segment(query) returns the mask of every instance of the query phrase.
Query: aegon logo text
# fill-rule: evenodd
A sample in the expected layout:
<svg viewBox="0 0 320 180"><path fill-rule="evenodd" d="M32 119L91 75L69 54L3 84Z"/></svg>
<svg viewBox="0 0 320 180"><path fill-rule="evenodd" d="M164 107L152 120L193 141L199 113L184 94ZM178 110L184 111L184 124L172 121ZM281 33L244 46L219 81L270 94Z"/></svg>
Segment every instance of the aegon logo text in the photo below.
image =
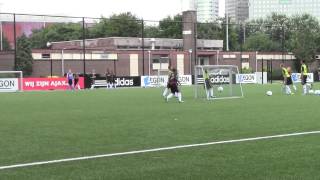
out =
<svg viewBox="0 0 320 180"><path fill-rule="evenodd" d="M215 84L222 83L230 83L230 81L229 77L225 76L218 75L216 76L215 76L211 78L210 79L211 83Z"/></svg>
<svg viewBox="0 0 320 180"><path fill-rule="evenodd" d="M0 89L8 89L14 87L15 87L15 81L13 80L0 80Z"/></svg>
<svg viewBox="0 0 320 180"><path fill-rule="evenodd" d="M115 82L116 82L117 86L133 86L134 84L133 79L118 78L117 78Z"/></svg>

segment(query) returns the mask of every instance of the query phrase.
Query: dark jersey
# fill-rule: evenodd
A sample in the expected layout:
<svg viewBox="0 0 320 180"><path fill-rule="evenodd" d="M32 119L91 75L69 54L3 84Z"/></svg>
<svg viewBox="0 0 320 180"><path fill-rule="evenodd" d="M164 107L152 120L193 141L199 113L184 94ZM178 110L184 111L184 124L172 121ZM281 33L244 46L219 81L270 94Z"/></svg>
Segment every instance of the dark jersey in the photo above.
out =
<svg viewBox="0 0 320 180"><path fill-rule="evenodd" d="M112 83L113 82L112 79L112 75L109 73L106 74L106 79L107 83Z"/></svg>

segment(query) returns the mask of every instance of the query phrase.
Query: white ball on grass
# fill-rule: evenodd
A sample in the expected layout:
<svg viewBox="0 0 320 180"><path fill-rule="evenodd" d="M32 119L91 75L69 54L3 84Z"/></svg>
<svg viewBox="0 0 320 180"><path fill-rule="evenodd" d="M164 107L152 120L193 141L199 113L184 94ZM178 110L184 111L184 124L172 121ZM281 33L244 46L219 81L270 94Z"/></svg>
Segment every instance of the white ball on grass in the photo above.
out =
<svg viewBox="0 0 320 180"><path fill-rule="evenodd" d="M316 95L320 95L320 90L315 90L314 93Z"/></svg>
<svg viewBox="0 0 320 180"><path fill-rule="evenodd" d="M314 90L309 90L309 94L315 94Z"/></svg>
<svg viewBox="0 0 320 180"><path fill-rule="evenodd" d="M272 91L267 91L266 94L268 96L272 96L273 95Z"/></svg>
<svg viewBox="0 0 320 180"><path fill-rule="evenodd" d="M222 92L223 91L223 87L221 86L219 86L218 89L219 92Z"/></svg>

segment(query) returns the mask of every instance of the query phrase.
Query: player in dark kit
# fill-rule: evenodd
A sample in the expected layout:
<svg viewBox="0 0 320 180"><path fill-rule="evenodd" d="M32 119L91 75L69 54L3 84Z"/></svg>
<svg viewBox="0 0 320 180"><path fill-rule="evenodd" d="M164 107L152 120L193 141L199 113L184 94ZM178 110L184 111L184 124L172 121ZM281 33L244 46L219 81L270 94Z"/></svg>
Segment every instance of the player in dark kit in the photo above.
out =
<svg viewBox="0 0 320 180"><path fill-rule="evenodd" d="M80 87L78 83L79 81L79 74L75 73L74 76L74 89L79 89L80 91Z"/></svg>
<svg viewBox="0 0 320 180"><path fill-rule="evenodd" d="M165 99L170 88L170 79L172 78L173 74L172 70L173 70L169 64L168 69L168 80L167 85L164 91L163 92L163 96Z"/></svg>
<svg viewBox="0 0 320 180"><path fill-rule="evenodd" d="M107 88L112 88L113 84L112 75L109 71L108 69L106 75Z"/></svg>
<svg viewBox="0 0 320 180"><path fill-rule="evenodd" d="M178 87L179 83L178 78L178 74L176 69L172 69L172 75L170 79L169 80L169 85L171 92L166 98L167 103L171 97L172 98L174 96L178 97L178 99L180 103L185 102L183 101L182 100L182 95Z"/></svg>

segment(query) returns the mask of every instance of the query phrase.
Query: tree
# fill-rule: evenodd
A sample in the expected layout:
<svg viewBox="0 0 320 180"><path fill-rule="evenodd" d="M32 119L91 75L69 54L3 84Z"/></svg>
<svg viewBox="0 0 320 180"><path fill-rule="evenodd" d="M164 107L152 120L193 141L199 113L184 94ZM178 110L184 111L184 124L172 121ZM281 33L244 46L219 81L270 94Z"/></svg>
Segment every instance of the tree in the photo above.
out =
<svg viewBox="0 0 320 180"><path fill-rule="evenodd" d="M223 38L222 26L216 22L211 22L213 23L198 23L197 30L198 38L203 39L223 39L224 37Z"/></svg>
<svg viewBox="0 0 320 180"><path fill-rule="evenodd" d="M18 71L23 71L23 74L27 76L31 75L33 71L32 64L33 66L33 60L31 48L31 43L29 39L23 34L22 36L17 39L17 56L16 60L15 69Z"/></svg>
<svg viewBox="0 0 320 180"><path fill-rule="evenodd" d="M165 38L171 38L178 39L182 39L182 29L183 25L182 20L182 15L175 15L173 18L169 16L166 18L165 18L159 22L160 36L160 37Z"/></svg>
<svg viewBox="0 0 320 180"><path fill-rule="evenodd" d="M260 32L255 33L257 34L252 35L248 38L247 38L245 43L243 47L244 50L249 51L277 51L280 47L281 49L281 44L275 41L272 41L269 37L269 36L264 33Z"/></svg>
<svg viewBox="0 0 320 180"><path fill-rule="evenodd" d="M115 36L120 37L137 37L141 36L142 30L142 21L140 20L129 12L125 12L127 13L122 13L118 15L114 14L110 18L106 18L102 17L101 21L91 28L89 32L89 36L92 38L113 37Z"/></svg>
<svg viewBox="0 0 320 180"><path fill-rule="evenodd" d="M11 50L11 47L9 42L7 38L5 37L3 37L2 44L2 49L5 51Z"/></svg>
<svg viewBox="0 0 320 180"><path fill-rule="evenodd" d="M300 66L299 63L300 60L304 60L308 63L314 62L314 58L317 52L320 48L319 41L320 43L320 35L319 30L320 32L319 22L313 17L309 15L305 14L306 15L295 16L292 18L290 22L292 27L291 26L290 32L291 36L288 44L289 48L290 51L293 52L297 59L296 63L296 68Z"/></svg>
<svg viewBox="0 0 320 180"><path fill-rule="evenodd" d="M82 29L82 25L79 23L70 23L66 24L61 23L57 24L50 25L45 28L38 30L34 30L30 38L30 39L32 43L32 48L46 48L47 41L48 42L63 41L76 40L81 39L83 34Z"/></svg>

